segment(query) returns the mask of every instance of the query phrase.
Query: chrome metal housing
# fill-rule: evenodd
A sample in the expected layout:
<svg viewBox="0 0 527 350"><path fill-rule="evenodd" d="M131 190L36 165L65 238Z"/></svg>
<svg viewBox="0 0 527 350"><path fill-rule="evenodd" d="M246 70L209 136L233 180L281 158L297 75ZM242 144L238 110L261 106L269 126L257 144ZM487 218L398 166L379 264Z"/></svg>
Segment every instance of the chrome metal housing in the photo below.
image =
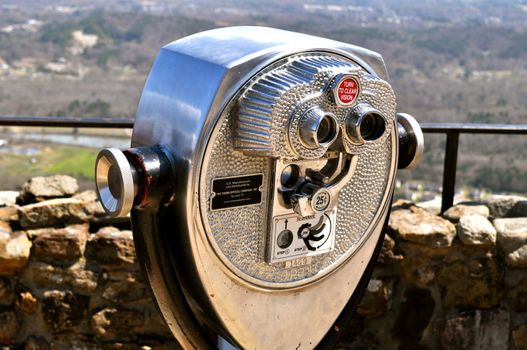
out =
<svg viewBox="0 0 527 350"><path fill-rule="evenodd" d="M389 207L396 169L398 146L394 99L383 60L380 55L360 47L307 35L260 27L232 27L212 30L187 37L165 46L158 55L148 78L138 107L131 147L162 146L171 164L175 187L173 197L161 205L158 213L135 207L131 213L137 252L158 305L168 325L183 348L205 348L211 345L200 337L201 327L205 325L241 348L268 349L313 348L324 336L348 301L363 274L377 244ZM363 203L371 201L368 219L357 222L362 226L354 228L343 217L345 212L337 208L334 216L346 223L338 231L355 230L359 233L346 241L343 233L337 248L329 253L304 260L272 263L265 259L266 237L257 242L256 246L230 250L225 243L230 232L215 233L213 226L227 222L220 216L225 212L211 210L210 201L214 179L231 177L229 160L240 161L238 166L252 176L262 176L262 204L277 217L288 210L266 186L280 182L281 170L288 165L272 159L281 151L268 142L260 150L250 141L240 138L232 150L224 145L232 139L234 111L244 109L238 104L242 96L263 71L269 71L289 58L315 54L336 57L349 64L354 74L360 71L367 87L361 101L379 104L386 115L387 127L383 137L363 150L352 144L343 144L355 165L345 176L365 179L360 185L363 192L353 192L351 185L344 189L339 200L346 204L362 197ZM309 167L326 164L325 153L306 158L298 165L306 174ZM250 221L252 211L246 210L242 219L231 220L231 228ZM239 260L256 251L255 263L247 264ZM376 102L376 90L389 97L384 104ZM373 161L378 174L372 177L367 164ZM368 197L368 186L380 187L373 197ZM293 161L299 157L283 157ZM338 120L341 130L344 120Z"/></svg>

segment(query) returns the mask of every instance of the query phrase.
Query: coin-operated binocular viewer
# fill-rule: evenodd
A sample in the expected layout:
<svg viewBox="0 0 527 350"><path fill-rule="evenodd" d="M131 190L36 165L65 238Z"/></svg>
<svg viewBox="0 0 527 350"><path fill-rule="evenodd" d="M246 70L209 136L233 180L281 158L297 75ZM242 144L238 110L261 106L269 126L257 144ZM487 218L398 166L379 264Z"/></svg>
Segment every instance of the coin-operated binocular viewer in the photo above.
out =
<svg viewBox="0 0 527 350"><path fill-rule="evenodd" d="M96 173L99 198L108 213L118 216L130 213L137 254L154 297L170 329L183 348L215 348L218 337L237 347L255 349L307 349L330 342L366 285L383 238L383 227L389 212L397 168L413 166L423 151L422 133L416 121L409 115L396 113L396 100L381 56L366 49L322 38L261 27L237 27L212 30L187 37L167 45L160 51L146 83L138 108L132 138L132 148L126 150L104 149L98 156Z"/></svg>

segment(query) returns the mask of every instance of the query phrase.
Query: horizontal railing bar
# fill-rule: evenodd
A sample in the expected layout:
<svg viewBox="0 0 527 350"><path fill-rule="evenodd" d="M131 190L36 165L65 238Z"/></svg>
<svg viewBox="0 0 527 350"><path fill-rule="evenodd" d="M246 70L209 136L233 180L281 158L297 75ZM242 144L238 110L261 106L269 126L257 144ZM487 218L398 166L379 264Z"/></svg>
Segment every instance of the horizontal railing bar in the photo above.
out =
<svg viewBox="0 0 527 350"><path fill-rule="evenodd" d="M50 127L69 127L92 128L133 128L134 120L129 118L90 117L27 116L0 116L0 126L27 126ZM527 124L493 124L471 123L420 123L423 133L436 133L445 134L454 132L463 133L488 134L527 134Z"/></svg>
<svg viewBox="0 0 527 350"><path fill-rule="evenodd" d="M461 133L486 134L527 134L527 124L493 124L471 123L421 123L420 125L424 133L437 133L446 134L454 132Z"/></svg>
<svg viewBox="0 0 527 350"><path fill-rule="evenodd" d="M93 117L57 117L35 116L0 116L0 126L14 126L37 127L66 127L89 128L133 128L134 120L129 118L115 118Z"/></svg>
<svg viewBox="0 0 527 350"><path fill-rule="evenodd" d="M445 160L443 170L443 183L442 204L441 213L453 205L457 164L458 142L459 134L527 134L527 124L493 124L471 123L421 123L420 125L424 133L446 134L447 138L445 153ZM92 117L68 117L20 116L0 116L0 126L21 126L54 127L93 128L133 128L134 124L134 120L126 118Z"/></svg>

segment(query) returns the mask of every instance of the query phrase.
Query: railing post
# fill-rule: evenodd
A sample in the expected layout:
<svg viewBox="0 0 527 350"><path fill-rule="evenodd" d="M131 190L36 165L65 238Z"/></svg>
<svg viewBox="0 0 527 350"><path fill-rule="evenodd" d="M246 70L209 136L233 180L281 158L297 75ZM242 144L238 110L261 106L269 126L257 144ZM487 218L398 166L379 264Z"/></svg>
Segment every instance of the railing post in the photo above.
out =
<svg viewBox="0 0 527 350"><path fill-rule="evenodd" d="M448 131L447 134L444 163L443 182L441 212L442 213L453 206L453 200L454 200L456 176L459 135L459 131Z"/></svg>

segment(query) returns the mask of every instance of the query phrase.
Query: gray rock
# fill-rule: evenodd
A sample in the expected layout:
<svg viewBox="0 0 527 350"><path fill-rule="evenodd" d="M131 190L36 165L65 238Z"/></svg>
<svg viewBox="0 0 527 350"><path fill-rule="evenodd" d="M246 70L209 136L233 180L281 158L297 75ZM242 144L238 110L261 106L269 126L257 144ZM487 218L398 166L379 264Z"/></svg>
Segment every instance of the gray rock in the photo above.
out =
<svg viewBox="0 0 527 350"><path fill-rule="evenodd" d="M41 235L46 234L51 230L54 230L54 228L41 228L37 229L33 229L25 230L26 234L31 241L33 241L38 237Z"/></svg>
<svg viewBox="0 0 527 350"><path fill-rule="evenodd" d="M0 191L0 207L11 206L15 204L16 204L16 199L19 194L19 192L15 191Z"/></svg>
<svg viewBox="0 0 527 350"><path fill-rule="evenodd" d="M481 349L508 350L510 315L507 310L497 309L498 310L480 311L482 315L477 339L476 340L476 348Z"/></svg>
<svg viewBox="0 0 527 350"><path fill-rule="evenodd" d="M0 312L0 345L10 345L14 343L14 340L18 332L19 326L16 316L15 312L12 310L4 310Z"/></svg>
<svg viewBox="0 0 527 350"><path fill-rule="evenodd" d="M442 349L448 350L467 349L476 349L480 350L489 349L504 350L508 349L510 316L508 312L504 310L499 309L497 310L484 311L479 310L463 313L443 319L437 321L437 328Z"/></svg>
<svg viewBox="0 0 527 350"><path fill-rule="evenodd" d="M515 268L526 268L527 266L527 245L525 245L512 252L507 255L505 261L508 266Z"/></svg>
<svg viewBox="0 0 527 350"><path fill-rule="evenodd" d="M102 293L102 298L117 304L135 302L148 299L148 294L144 283L139 273L123 271L110 271L110 272L103 274L104 283Z"/></svg>
<svg viewBox="0 0 527 350"><path fill-rule="evenodd" d="M436 278L441 291L442 301L444 307L457 307L467 309L487 309L498 306L504 294L503 277L503 272L502 267L492 255L486 254L478 257L472 256L466 256L462 259L451 262L446 261L439 265Z"/></svg>
<svg viewBox="0 0 527 350"><path fill-rule="evenodd" d="M110 301L117 304L129 303L134 302L148 300L146 289L144 284L140 282L136 281L123 281L121 282L110 282L106 284L103 290L102 297L106 300Z"/></svg>
<svg viewBox="0 0 527 350"><path fill-rule="evenodd" d="M79 225L71 225L61 229L41 229L47 232L40 232L33 242L33 256L39 260L51 263L57 265L67 265L73 263L83 255L88 235L88 224L83 224Z"/></svg>
<svg viewBox="0 0 527 350"><path fill-rule="evenodd" d="M95 217L101 217L107 215L98 199L97 194L92 190L87 190L76 195L71 198L80 200L84 203L85 209L88 214Z"/></svg>
<svg viewBox="0 0 527 350"><path fill-rule="evenodd" d="M4 223L0 222L0 275L11 275L15 274L25 266L29 257L31 247L31 243L24 232L13 232L10 227L10 226Z"/></svg>
<svg viewBox="0 0 527 350"><path fill-rule="evenodd" d="M111 308L105 308L94 314L91 320L92 331L102 338L106 338L111 337L117 334L128 333L140 327L144 324L144 314L135 310Z"/></svg>
<svg viewBox="0 0 527 350"><path fill-rule="evenodd" d="M65 175L53 175L55 176L39 177L35 177L27 181L22 187L19 198L21 203L25 204L47 200L47 199L71 196L77 192L79 187L75 178Z"/></svg>
<svg viewBox="0 0 527 350"><path fill-rule="evenodd" d="M488 218L490 212L488 207L479 203L463 202L465 203L460 203L450 208L443 213L443 217L455 223L459 222L460 218L467 215L479 215Z"/></svg>
<svg viewBox="0 0 527 350"><path fill-rule="evenodd" d="M132 233L131 231L121 231L113 227L106 227L101 229L95 234L91 236L87 244L86 251L86 258L97 260L99 263L110 266L117 266L135 263L135 252Z"/></svg>
<svg viewBox="0 0 527 350"><path fill-rule="evenodd" d="M435 215L439 215L441 210L441 199L442 198L438 197L431 200L415 203L418 207L425 209L431 213Z"/></svg>
<svg viewBox="0 0 527 350"><path fill-rule="evenodd" d="M497 231L497 238L498 244L504 253L505 255L505 261L508 266L516 268L523 268L527 267L527 218L507 218L505 219L498 219L494 220L494 225Z"/></svg>
<svg viewBox="0 0 527 350"><path fill-rule="evenodd" d="M357 313L364 316L380 316L386 313L389 308L391 300L392 289L390 284L382 280L373 278L368 283L368 285L363 297L357 309Z"/></svg>
<svg viewBox="0 0 527 350"><path fill-rule="evenodd" d="M474 316L469 314L461 314L444 319L440 319L436 321L441 345L441 349L450 350L465 349L474 348L476 333Z"/></svg>
<svg viewBox="0 0 527 350"><path fill-rule="evenodd" d="M527 218L507 218L503 219L494 219L494 225L497 231L498 237L498 242L503 249L507 251L514 250L523 245L527 242Z"/></svg>
<svg viewBox="0 0 527 350"><path fill-rule="evenodd" d="M70 284L75 292L82 294L92 294L96 290L98 282L98 274L91 270L86 269L84 265L78 264L73 266L67 270L67 275L69 278L66 282Z"/></svg>
<svg viewBox="0 0 527 350"><path fill-rule="evenodd" d="M70 291L62 291L55 290L44 292L44 297L42 301L42 309L44 320L48 327L55 331L65 331L81 323L85 318L87 314L89 303L89 297L75 294Z"/></svg>
<svg viewBox="0 0 527 350"><path fill-rule="evenodd" d="M455 226L450 222L442 218L432 214L426 210L418 207L412 203L399 201L393 206L391 215L389 221L389 226L390 230L402 239L408 241L431 247L446 247L451 245L456 233Z"/></svg>
<svg viewBox="0 0 527 350"><path fill-rule="evenodd" d="M479 215L467 215L461 217L457 226L457 232L458 236L463 243L467 245L495 245L496 241L496 230L494 227L486 217Z"/></svg>
<svg viewBox="0 0 527 350"><path fill-rule="evenodd" d="M63 225L82 223L87 221L90 217L86 212L82 201L70 198L59 198L45 201L20 207L18 211L19 212L20 224L23 228L28 229L47 227L59 227Z"/></svg>
<svg viewBox="0 0 527 350"><path fill-rule="evenodd" d="M47 288L51 287L58 288L72 288L75 293L86 295L90 295L96 290L98 283L98 274L92 270L86 269L85 261L81 261L69 267L60 267L41 262L31 262L24 270L22 278L25 283L33 283L42 288Z"/></svg>
<svg viewBox="0 0 527 350"><path fill-rule="evenodd" d="M499 195L494 195L483 202L490 210L490 216L493 218L516 217L523 217L527 216L527 198L519 196Z"/></svg>

